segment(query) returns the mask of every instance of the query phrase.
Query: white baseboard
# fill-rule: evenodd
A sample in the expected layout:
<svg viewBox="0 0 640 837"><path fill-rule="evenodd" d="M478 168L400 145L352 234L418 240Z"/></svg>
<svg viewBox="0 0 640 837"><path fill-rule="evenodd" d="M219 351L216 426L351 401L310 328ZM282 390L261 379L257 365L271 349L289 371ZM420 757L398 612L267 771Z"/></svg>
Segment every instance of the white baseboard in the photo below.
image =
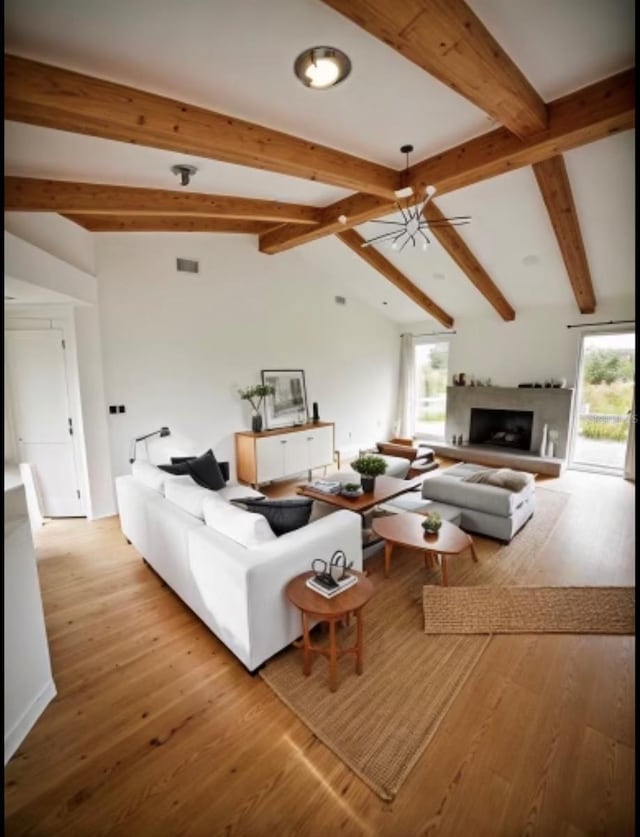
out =
<svg viewBox="0 0 640 837"><path fill-rule="evenodd" d="M4 745L4 764L6 765L18 748L50 702L56 696L57 692L55 685L52 679L47 682L42 691L32 702L27 708L21 717L9 732L5 732Z"/></svg>

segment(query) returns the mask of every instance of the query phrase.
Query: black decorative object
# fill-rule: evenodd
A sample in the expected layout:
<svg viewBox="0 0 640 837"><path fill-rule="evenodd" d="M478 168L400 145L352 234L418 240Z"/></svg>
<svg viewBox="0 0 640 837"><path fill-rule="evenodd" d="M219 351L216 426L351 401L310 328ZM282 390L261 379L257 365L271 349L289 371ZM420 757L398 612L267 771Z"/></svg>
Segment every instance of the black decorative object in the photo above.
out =
<svg viewBox="0 0 640 837"><path fill-rule="evenodd" d="M313 415L312 417L313 423L318 423L320 419L319 416L318 402L313 402Z"/></svg>
<svg viewBox="0 0 640 837"><path fill-rule="evenodd" d="M327 590L333 590L339 586L338 582L343 580L347 576L347 571L353 564L348 562L345 553L341 550L337 550L332 556L329 562L322 559L315 559L312 563L312 570L315 574L315 581Z"/></svg>
<svg viewBox="0 0 640 837"><path fill-rule="evenodd" d="M258 413L252 414L251 423L252 431L258 433L262 431L263 423L262 415Z"/></svg>

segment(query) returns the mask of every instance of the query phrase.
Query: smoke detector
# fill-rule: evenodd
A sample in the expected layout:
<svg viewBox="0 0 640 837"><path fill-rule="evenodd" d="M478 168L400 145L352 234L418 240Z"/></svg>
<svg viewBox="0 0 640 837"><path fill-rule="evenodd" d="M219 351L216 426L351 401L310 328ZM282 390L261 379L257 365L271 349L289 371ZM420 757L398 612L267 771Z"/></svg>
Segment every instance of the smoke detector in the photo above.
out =
<svg viewBox="0 0 640 837"><path fill-rule="evenodd" d="M171 166L171 172L181 178L181 185L185 186L189 185L191 177L197 172L197 168L195 166L183 164Z"/></svg>

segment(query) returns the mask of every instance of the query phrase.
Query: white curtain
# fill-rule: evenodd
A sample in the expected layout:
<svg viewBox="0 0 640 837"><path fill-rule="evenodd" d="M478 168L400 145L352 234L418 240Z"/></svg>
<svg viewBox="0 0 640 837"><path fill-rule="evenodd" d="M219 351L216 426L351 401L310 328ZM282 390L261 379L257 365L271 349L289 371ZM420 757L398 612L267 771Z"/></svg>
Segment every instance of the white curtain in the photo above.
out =
<svg viewBox="0 0 640 837"><path fill-rule="evenodd" d="M415 364L414 337L410 334L402 334L401 339L400 364L400 372L398 392L398 400L397 419L395 427L396 436L404 438L412 438L414 433L415 411Z"/></svg>
<svg viewBox="0 0 640 837"><path fill-rule="evenodd" d="M635 482L635 420L636 416L635 411L635 389L634 391L630 417L630 421L624 467L624 478Z"/></svg>

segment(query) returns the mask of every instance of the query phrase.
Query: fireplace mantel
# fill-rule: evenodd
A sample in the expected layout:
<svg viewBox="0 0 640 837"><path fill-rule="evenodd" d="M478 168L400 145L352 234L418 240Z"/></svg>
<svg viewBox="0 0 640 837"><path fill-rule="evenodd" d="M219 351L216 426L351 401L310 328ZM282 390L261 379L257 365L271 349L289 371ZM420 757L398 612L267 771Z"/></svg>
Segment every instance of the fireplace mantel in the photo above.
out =
<svg viewBox="0 0 640 837"><path fill-rule="evenodd" d="M560 460L566 460L574 392L572 388L542 388L471 386L457 387L447 387L447 400L445 434L445 442L450 443L453 437L461 436L466 443L469 437L470 413L472 407L489 409L528 410L534 412L530 454L536 455L540 453L544 425L559 432L554 457Z"/></svg>

